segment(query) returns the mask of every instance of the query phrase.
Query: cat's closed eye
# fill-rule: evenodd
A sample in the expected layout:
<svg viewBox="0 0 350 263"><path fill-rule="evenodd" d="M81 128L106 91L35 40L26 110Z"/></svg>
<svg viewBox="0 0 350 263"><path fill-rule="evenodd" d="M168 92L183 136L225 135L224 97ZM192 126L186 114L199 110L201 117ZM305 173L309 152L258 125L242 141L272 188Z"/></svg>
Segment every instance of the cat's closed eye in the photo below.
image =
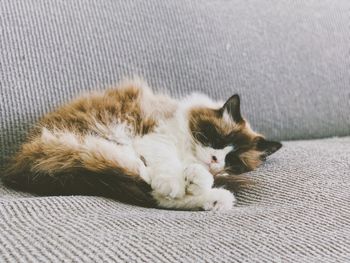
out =
<svg viewBox="0 0 350 263"><path fill-rule="evenodd" d="M200 132L197 133L196 138L202 145L216 149L222 149L229 145L230 144L230 140L219 131L218 130L215 126L209 123L203 123L200 128Z"/></svg>

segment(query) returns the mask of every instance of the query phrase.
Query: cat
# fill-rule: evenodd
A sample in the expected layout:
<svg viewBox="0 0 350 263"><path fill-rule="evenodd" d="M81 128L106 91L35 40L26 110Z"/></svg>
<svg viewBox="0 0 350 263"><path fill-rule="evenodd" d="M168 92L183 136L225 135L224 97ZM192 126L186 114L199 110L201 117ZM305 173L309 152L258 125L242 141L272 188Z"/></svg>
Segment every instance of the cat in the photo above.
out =
<svg viewBox="0 0 350 263"><path fill-rule="evenodd" d="M228 182L233 182L234 187L243 182L234 175L253 170L261 164L267 156L275 152L282 146L280 142L270 141L252 130L248 122L241 116L239 95L233 95L225 103L214 101L204 94L194 93L180 100L176 100L167 95L156 94L141 80L136 79L122 83L118 87L99 92L94 92L78 98L43 117L31 131L26 141L12 159L6 170L2 179L5 184L16 189L32 192L41 195L97 195L113 198L123 202L148 207L189 210L230 210L235 203L234 194L223 187Z"/></svg>

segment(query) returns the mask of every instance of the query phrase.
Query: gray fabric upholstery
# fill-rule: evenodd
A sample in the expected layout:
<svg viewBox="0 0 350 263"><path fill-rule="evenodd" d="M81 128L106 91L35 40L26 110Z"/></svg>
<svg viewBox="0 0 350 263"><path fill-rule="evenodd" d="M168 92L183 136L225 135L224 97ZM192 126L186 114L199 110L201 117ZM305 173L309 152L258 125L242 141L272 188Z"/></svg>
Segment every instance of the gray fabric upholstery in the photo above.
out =
<svg viewBox="0 0 350 263"><path fill-rule="evenodd" d="M297 262L350 262L350 256L350 190L350 138L287 142L286 146L257 171L252 173L258 181L258 185L239 196L239 206L229 212L224 213L167 211L134 207L98 197L32 197L27 194L18 193L0 187L0 262L95 262Z"/></svg>
<svg viewBox="0 0 350 263"><path fill-rule="evenodd" d="M292 1L288 0L254 1L235 0L231 1L155 0L148 1L138 0L119 1L113 0L97 1L77 0L73 1L45 0L26 1L16 0L2 0L0 7L0 159L9 154L22 139L29 126L41 115L80 92L117 83L123 76L137 74L142 76L158 89L167 89L177 97L194 90L204 91L215 97L225 98L235 92L242 94L244 114L258 130L275 139L301 139L350 134L350 64L349 60L350 18L350 0L331 1L321 0Z"/></svg>
<svg viewBox="0 0 350 263"><path fill-rule="evenodd" d="M50 0L2 0L0 4L0 166L22 141L28 128L40 116L63 102L84 91L103 88L116 83L124 76L141 75L158 90L165 90L178 97L195 90L203 91L214 97L223 99L236 92L241 94L244 114L259 131L274 139L304 139L350 135L350 1L307 0L303 1L279 0L264 1L156 0L108 0L100 1L76 0L72 1ZM289 142L262 167L252 174L258 182L257 186L240 194L238 206L234 210L225 213L164 211L130 206L99 197L36 197L26 193L15 192L0 185L0 262L252 262L350 262L350 256L350 171L350 137L338 139L310 140Z"/></svg>

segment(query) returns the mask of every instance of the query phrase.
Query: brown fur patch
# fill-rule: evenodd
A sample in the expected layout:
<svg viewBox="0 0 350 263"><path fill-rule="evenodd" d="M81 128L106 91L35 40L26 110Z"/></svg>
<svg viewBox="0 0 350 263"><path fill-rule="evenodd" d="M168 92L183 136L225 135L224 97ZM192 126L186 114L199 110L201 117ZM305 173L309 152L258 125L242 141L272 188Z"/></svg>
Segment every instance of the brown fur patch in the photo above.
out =
<svg viewBox="0 0 350 263"><path fill-rule="evenodd" d="M239 123L225 121L222 117L219 110L212 109L208 108L197 107L192 109L189 113L189 121L190 119L189 126L192 134L200 133L204 125L208 125L218 131L218 133L224 136L228 136L231 132L237 132L241 130L243 126Z"/></svg>
<svg viewBox="0 0 350 263"><path fill-rule="evenodd" d="M118 151L118 143L110 139L109 128L119 123L126 124L132 135L141 135L151 132L157 126L157 121L153 113L141 108L145 99L157 100L151 91L138 86L130 85L125 85L117 89L110 89L104 92L98 92L77 99L44 116L30 134L27 141L13 158L6 170L3 179L5 183L19 189L46 195L65 194L82 194L101 195L114 198L123 201L144 206L156 206L150 194L151 189L140 177L137 170L132 167L125 167L123 163L118 161L116 154L123 154L123 150L113 153L112 148ZM88 143L90 137L100 141ZM115 147L108 147L108 144L115 144Z"/></svg>
<svg viewBox="0 0 350 263"><path fill-rule="evenodd" d="M50 130L58 129L59 130L67 130L85 134L94 131L100 133L101 129L95 125L99 124L103 126L108 126L118 122L124 122L132 127L132 131L136 134L145 134L151 132L157 124L156 120L150 116L143 116L141 106L142 94L143 92L141 88L134 86L129 86L117 89L110 89L103 93L98 93L85 97L80 98L60 108L56 111L46 115L39 123L39 127L45 127Z"/></svg>
<svg viewBox="0 0 350 263"><path fill-rule="evenodd" d="M231 144L236 148L236 152L241 164L245 166L244 172L256 169L262 162L261 159L263 152L256 150L256 140L262 136L252 131L249 124L244 120L238 123L228 120L224 118L221 109L212 109L199 107L191 110L189 114L189 127L193 137L196 141L206 146L209 146L215 148L223 148Z"/></svg>

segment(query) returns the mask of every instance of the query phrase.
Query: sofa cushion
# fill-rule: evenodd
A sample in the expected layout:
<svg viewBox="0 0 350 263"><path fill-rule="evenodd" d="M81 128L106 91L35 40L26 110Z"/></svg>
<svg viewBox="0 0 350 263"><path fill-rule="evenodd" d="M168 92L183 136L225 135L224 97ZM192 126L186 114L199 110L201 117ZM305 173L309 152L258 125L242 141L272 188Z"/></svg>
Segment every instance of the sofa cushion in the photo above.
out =
<svg viewBox="0 0 350 263"><path fill-rule="evenodd" d="M270 158L266 164L257 171L250 173L257 179L257 185L248 191L241 192L238 197L238 206L228 212L182 212L140 208L122 204L115 201L97 197L76 196L66 197L37 197L0 187L0 262L27 262L46 261L73 262L242 262L347 262L350 257L350 205L350 137L349 138L286 142L284 148Z"/></svg>
<svg viewBox="0 0 350 263"><path fill-rule="evenodd" d="M195 90L203 91L217 98L226 98L234 93L240 93L243 101L243 112L256 129L274 139L301 139L350 134L350 94L349 47L350 1L271 1L245 0L225 1L154 0L148 1L136 0L128 1L116 0L94 1L77 0L73 1L49 0L30 1L12 0L3 2L0 7L0 161L12 152L22 139L29 126L40 116L73 96L87 90L103 88L116 83L125 76L137 74L143 77L159 90L167 89L176 97Z"/></svg>

